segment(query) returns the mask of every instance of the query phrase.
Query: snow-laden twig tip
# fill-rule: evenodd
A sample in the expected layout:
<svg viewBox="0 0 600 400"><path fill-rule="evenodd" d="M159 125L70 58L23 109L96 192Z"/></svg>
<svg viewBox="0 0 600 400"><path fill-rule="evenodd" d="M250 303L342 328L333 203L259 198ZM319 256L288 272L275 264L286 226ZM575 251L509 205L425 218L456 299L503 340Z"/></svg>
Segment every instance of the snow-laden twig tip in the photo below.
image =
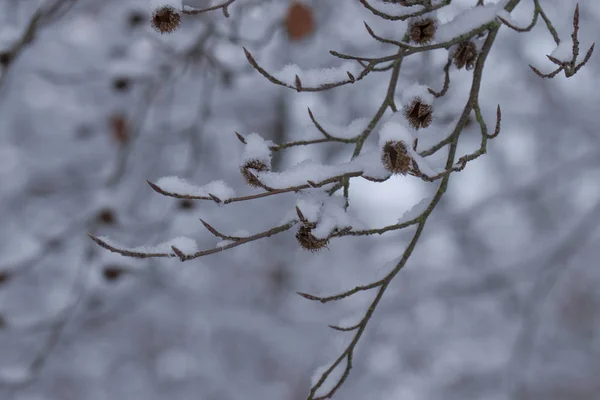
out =
<svg viewBox="0 0 600 400"><path fill-rule="evenodd" d="M184 253L176 247L175 246L171 246L171 248L173 251L179 258L182 262L185 261L186 257Z"/></svg>

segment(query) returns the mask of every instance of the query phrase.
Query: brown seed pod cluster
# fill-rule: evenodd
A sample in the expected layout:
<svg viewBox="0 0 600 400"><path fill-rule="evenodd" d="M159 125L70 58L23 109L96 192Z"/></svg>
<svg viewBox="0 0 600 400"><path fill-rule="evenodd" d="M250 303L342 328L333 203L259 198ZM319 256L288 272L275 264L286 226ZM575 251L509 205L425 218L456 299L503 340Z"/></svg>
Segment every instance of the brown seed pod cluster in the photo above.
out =
<svg viewBox="0 0 600 400"><path fill-rule="evenodd" d="M270 170L269 166L268 166L262 161L257 159L253 159L245 162L240 170L242 175L249 186L256 187L261 187L262 185L255 175L255 172L265 172Z"/></svg>
<svg viewBox="0 0 600 400"><path fill-rule="evenodd" d="M312 234L312 230L316 227L316 223L306 222L308 221L302 223L296 234L296 238L301 247L312 252L316 252L326 247L329 241L328 239L317 238Z"/></svg>
<svg viewBox="0 0 600 400"><path fill-rule="evenodd" d="M410 170L412 159L408 153L405 143L401 141L389 141L384 144L382 155L382 162L386 170L394 174L399 174L406 175Z"/></svg>
<svg viewBox="0 0 600 400"><path fill-rule="evenodd" d="M151 19L151 23L155 30L156 30L162 34L167 33L171 33L175 31L180 25L181 21L181 16L179 12L174 8L170 6L166 5L158 8L154 11Z"/></svg>
<svg viewBox="0 0 600 400"><path fill-rule="evenodd" d="M426 103L420 98L416 97L406 106L404 108L403 112L405 117L408 121L411 126L415 129L426 128L431 124L432 120L432 106Z"/></svg>
<svg viewBox="0 0 600 400"><path fill-rule="evenodd" d="M478 55L477 47L471 40L459 43L453 54L453 61L455 66L459 69L466 68L466 70L470 70L474 68Z"/></svg>
<svg viewBox="0 0 600 400"><path fill-rule="evenodd" d="M409 24L409 30L410 40L415 43L421 45L427 44L433 39L435 34L437 30L438 25L437 20L430 18L424 18L422 19L417 19L413 21Z"/></svg>

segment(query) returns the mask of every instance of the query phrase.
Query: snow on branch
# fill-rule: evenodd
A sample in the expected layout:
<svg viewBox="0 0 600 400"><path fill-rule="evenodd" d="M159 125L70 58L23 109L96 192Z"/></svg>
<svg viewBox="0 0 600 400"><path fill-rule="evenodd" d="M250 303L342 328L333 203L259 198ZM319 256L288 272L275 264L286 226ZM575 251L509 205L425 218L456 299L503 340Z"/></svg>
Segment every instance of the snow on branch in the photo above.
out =
<svg viewBox="0 0 600 400"><path fill-rule="evenodd" d="M328 122L327 116L317 119L309 108L308 117L322 137L279 144L263 139L258 133L235 134L244 147L242 158L237 165L247 184L259 192L237 196L231 187L219 180L198 187L174 176L161 178L156 183L148 182L152 189L165 196L193 200L207 200L222 204L250 201L292 192L297 194L285 222L254 234L222 232L204 220L199 221L218 242L216 247L199 251L193 238L177 238L155 246L127 248L104 237L89 236L100 246L124 256L141 258L156 257L177 257L182 261L192 260L295 229L295 237L300 247L314 253L326 248L331 241L347 236L379 235L403 229L413 230L413 236L383 278L328 296L298 292L304 299L325 303L343 300L358 293L371 292L376 294L357 322L330 326L335 330L352 336L349 345L330 363L318 369L312 381L308 400L332 398L350 375L355 349L373 314L391 282L407 264L430 216L445 194L451 174L462 171L467 164L488 152L488 142L499 136L502 116L500 106L496 110L495 128L491 131L483 117L479 101L481 84L486 61L501 27L506 26L519 32L528 32L542 19L558 46L547 58L558 67L546 75L532 66L533 71L541 77L550 78L563 71L569 78L589 61L594 45L581 57L579 31L579 6L575 7L571 40L561 40L538 0L534 0L534 15L528 27L517 27L509 18L520 0L505 0L487 5L480 1L443 25L436 17L436 11L450 4L452 0L359 0L366 10L381 18L393 21L408 21L403 40L380 38L369 25L364 25L374 41L397 47L392 55L380 57L355 56L333 51L329 53L343 61L339 67L304 71L295 65L288 65L278 72L270 73L261 66L247 49L243 48L248 61L254 69L274 84L302 92L319 92L358 82L372 72L389 73L389 82L381 103L370 118L361 118L341 127ZM434 193L400 216L391 216L389 226L367 228L349 213L350 188L357 177L376 182L386 181L391 175L415 177L429 183ZM398 88L403 61L414 54L441 49L447 52L448 60L440 74L444 82L440 92L414 81ZM316 145L322 142L354 147L348 161L335 164L318 162L308 159L284 170L273 171L272 152L299 146ZM448 94L452 81L451 68L468 71L471 80L466 101L453 123L444 125L436 120L436 100ZM178 29L181 14L195 15L219 8L228 16L228 8L235 0L226 1L205 9L193 9L182 5L180 0L151 0L155 11L152 24L163 33ZM473 115L480 129L480 147L471 153L460 155L458 151L464 129ZM429 133L428 126L447 130L444 138L426 149L419 149L419 139ZM431 167L430 157L442 150L447 151L443 167ZM399 110L395 102L402 103Z"/></svg>
<svg viewBox="0 0 600 400"><path fill-rule="evenodd" d="M297 224L297 219L255 234L243 237L226 236L221 234L204 221L202 221L203 225L214 235L229 242L211 249L202 250L198 250L196 242L188 238L177 238L160 244L155 246L143 246L132 248L128 248L113 241L106 237L97 237L88 233L89 237L100 246L110 251L127 257L140 258L178 257L182 261L186 261L213 254L239 246L243 244L272 236L287 231Z"/></svg>
<svg viewBox="0 0 600 400"><path fill-rule="evenodd" d="M293 89L299 92L315 92L327 90L353 83L364 78L373 69L374 65L369 65L362 68L358 68L357 64L349 63L344 63L340 67L323 69L302 71L297 65L289 65L277 73L270 73L260 66L251 53L244 47L245 55L251 66L271 82L277 85Z"/></svg>
<svg viewBox="0 0 600 400"><path fill-rule="evenodd" d="M537 0L536 3L536 12L540 14L545 21L549 30L552 34L557 44L557 46L550 55L546 55L548 59L558 67L550 73L543 73L533 66L529 65L535 74L543 78L552 78L564 70L565 77L568 78L576 74L589 60L594 51L595 43L591 44L582 60L580 60L579 20L579 4L576 5L573 17L573 31L569 40L560 40L550 21L543 11Z"/></svg>
<svg viewBox="0 0 600 400"><path fill-rule="evenodd" d="M235 193L231 187L224 182L220 180L213 181L203 186L196 186L181 178L175 176L161 177L156 183L148 182L149 185L156 191L166 196L184 199L193 199L212 200L218 203L229 200L234 197Z"/></svg>

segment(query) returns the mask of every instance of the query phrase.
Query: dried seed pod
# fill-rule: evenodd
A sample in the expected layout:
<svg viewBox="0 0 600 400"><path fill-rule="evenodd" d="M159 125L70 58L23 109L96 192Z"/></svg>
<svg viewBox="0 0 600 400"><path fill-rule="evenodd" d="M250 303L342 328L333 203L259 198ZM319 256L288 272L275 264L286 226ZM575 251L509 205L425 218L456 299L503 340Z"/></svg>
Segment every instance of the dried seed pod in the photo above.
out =
<svg viewBox="0 0 600 400"><path fill-rule="evenodd" d="M431 18L415 19L410 23L409 28L410 40L415 43L422 45L426 44L432 40L438 27L437 20Z"/></svg>
<svg viewBox="0 0 600 400"><path fill-rule="evenodd" d="M249 186L258 187L262 187L261 183L254 174L254 172L263 172L271 170L263 161L256 159L252 159L245 162L241 168L241 173L244 178Z"/></svg>
<svg viewBox="0 0 600 400"><path fill-rule="evenodd" d="M416 97L411 101L409 105L404 108L403 112L405 117L408 121L411 126L415 129L426 128L431 124L432 120L432 109L431 105L426 103L420 98Z"/></svg>
<svg viewBox="0 0 600 400"><path fill-rule="evenodd" d="M324 239L315 237L312 233L312 229L316 226L314 223L308 223L300 226L300 227L296 234L296 238L301 247L312 252L316 252L326 247L328 243L328 239Z"/></svg>
<svg viewBox="0 0 600 400"><path fill-rule="evenodd" d="M400 141L389 141L384 144L382 155L382 162L386 170L394 174L399 174L406 175L410 169L412 159L408 153L408 150L404 142Z"/></svg>
<svg viewBox="0 0 600 400"><path fill-rule="evenodd" d="M461 43L457 46L453 54L453 59L455 66L459 69L466 68L466 70L470 70L474 68L478 55L477 47L473 42L469 40Z"/></svg>
<svg viewBox="0 0 600 400"><path fill-rule="evenodd" d="M177 29L180 25L181 21L181 16L179 12L174 8L168 5L164 5L156 9L153 13L151 21L152 26L159 32L162 34L167 33L171 33Z"/></svg>

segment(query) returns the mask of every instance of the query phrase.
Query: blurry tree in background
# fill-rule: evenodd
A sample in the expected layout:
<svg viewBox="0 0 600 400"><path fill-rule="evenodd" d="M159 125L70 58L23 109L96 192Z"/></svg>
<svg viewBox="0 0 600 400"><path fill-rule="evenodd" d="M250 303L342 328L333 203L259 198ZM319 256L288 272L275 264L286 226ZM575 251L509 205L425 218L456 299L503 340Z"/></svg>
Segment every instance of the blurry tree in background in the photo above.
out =
<svg viewBox="0 0 600 400"><path fill-rule="evenodd" d="M600 300L597 264L600 214L600 174L598 64L596 56L572 75L599 33L600 5L593 1L475 1L184 1L183 13L152 15L157 5L177 2L138 0L0 1L0 222L0 398L5 399L95 399L118 398L172 399L305 398L311 385L315 399L337 388L336 398L471 399L593 399L600 388L596 378L600 373ZM236 247L182 263L177 257L136 259L105 251L87 238L87 233L135 246L184 237L167 243L165 252L185 258L190 248L212 249ZM384 235L352 235L358 231L412 221L450 179L408 261L400 257L424 219L403 230L387 229ZM485 135L481 122L492 121L487 134L493 135L498 103L502 108L502 133L460 172L447 173L464 154L476 154ZM326 304L300 297L318 299L372 282L385 282L385 293L370 319L379 286ZM341 202L326 203L331 230L319 227L317 193L336 186ZM167 175L185 179L205 201L159 195L187 186ZM243 238L294 221L294 229L249 244ZM293 191L270 196L291 179L303 179L304 197ZM356 141L384 101L385 108L368 140ZM341 387L335 387L346 364L348 347L354 351L352 372ZM300 161L312 159L320 176L307 183ZM339 74L350 83L324 91L310 91L310 87L338 80ZM422 153L441 141L458 154L447 162L447 146L431 156ZM222 205L232 191L261 198ZM362 337L354 348L356 330L340 332L326 327L357 325ZM419 18L384 19L380 14L401 15L426 9ZM341 364L320 388L319 378L338 359ZM350 162L358 143L373 155ZM394 56L366 74L371 58ZM398 173L381 183L356 177L387 178L383 165ZM172 33L160 35L150 24L164 27L179 23ZM481 77L481 87L475 103L468 91ZM328 246L313 254L299 247L303 240L311 246ZM527 27L536 16L532 32L520 33L510 28ZM468 32L450 46L434 46ZM555 69L561 69L551 80L539 77ZM366 57L361 63L338 58ZM576 46L578 63L569 62Z"/></svg>

